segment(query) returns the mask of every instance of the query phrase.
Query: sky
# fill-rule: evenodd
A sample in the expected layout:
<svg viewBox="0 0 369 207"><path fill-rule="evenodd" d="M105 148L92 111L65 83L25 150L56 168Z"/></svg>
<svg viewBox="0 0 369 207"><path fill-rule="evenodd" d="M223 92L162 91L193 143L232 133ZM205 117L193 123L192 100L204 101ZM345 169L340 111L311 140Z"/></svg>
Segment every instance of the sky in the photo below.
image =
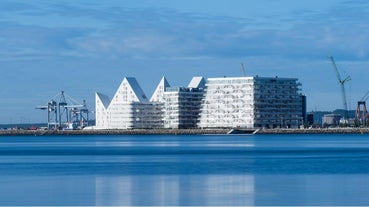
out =
<svg viewBox="0 0 369 207"><path fill-rule="evenodd" d="M247 76L279 77L298 78L301 85L301 92L307 96L308 111L324 110L332 110L343 107L340 87L328 56L333 56L343 79L349 75L352 79L345 84L349 109L355 109L357 103L369 89L369 2L365 0L311 0L307 1L285 0L110 0L34 0L30 1L16 0L0 0L0 123L25 123L46 122L46 112L34 109L39 105L44 105L63 90L68 95L79 101L86 100L89 108L94 111L95 92L100 92L112 97L125 76L135 77L149 98L163 75L172 86L186 86L193 76L216 77L234 77L243 75L239 64L244 63Z"/></svg>

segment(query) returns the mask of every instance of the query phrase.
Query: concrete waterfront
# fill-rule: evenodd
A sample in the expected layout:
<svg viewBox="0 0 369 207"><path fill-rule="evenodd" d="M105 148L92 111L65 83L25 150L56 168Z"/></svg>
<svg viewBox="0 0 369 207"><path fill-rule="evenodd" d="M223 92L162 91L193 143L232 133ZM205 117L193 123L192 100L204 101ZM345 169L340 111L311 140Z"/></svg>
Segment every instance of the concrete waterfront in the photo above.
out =
<svg viewBox="0 0 369 207"><path fill-rule="evenodd" d="M161 135L205 135L210 134L217 135L226 134L232 129L222 129L142 129L122 130L124 129L116 130L111 129L107 130L23 130L19 129L9 130L0 130L0 136L52 136L85 135ZM369 134L369 128L314 128L310 129L261 129L255 130L255 134ZM243 133L248 134L252 134L253 130L247 130ZM236 134L242 134L241 132Z"/></svg>
<svg viewBox="0 0 369 207"><path fill-rule="evenodd" d="M107 130L4 130L0 131L0 135L7 136L47 136L54 135L52 136L63 135L67 136L70 135L161 135L159 134L166 135L190 135L213 134L226 134L230 129L209 129L204 130L200 129L116 129L118 130L110 129Z"/></svg>
<svg viewBox="0 0 369 207"><path fill-rule="evenodd" d="M259 134L369 134L369 128L321 128L301 129L284 129L280 128L282 129L261 129L256 133Z"/></svg>

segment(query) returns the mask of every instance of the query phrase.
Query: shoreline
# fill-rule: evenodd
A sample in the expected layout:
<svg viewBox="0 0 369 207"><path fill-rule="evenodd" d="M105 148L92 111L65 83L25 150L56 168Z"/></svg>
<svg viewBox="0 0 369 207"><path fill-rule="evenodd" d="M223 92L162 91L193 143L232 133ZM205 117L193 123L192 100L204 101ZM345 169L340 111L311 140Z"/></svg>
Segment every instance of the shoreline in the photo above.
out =
<svg viewBox="0 0 369 207"><path fill-rule="evenodd" d="M46 130L0 130L0 136L50 136L87 135L215 135L238 134L369 134L369 128L314 128L312 129L242 129L244 130L238 129L234 130L230 129L143 129L113 130L54 130L50 131ZM237 133L229 133L232 131L237 131Z"/></svg>
<svg viewBox="0 0 369 207"><path fill-rule="evenodd" d="M0 131L0 136L66 136L70 135L72 136L79 135L83 136L84 135L203 135L210 134L214 135L219 134L226 134L230 129L209 129L204 130L200 129L110 129L108 130L4 130Z"/></svg>
<svg viewBox="0 0 369 207"><path fill-rule="evenodd" d="M314 128L310 129L261 129L256 133L259 134L369 134L369 128Z"/></svg>

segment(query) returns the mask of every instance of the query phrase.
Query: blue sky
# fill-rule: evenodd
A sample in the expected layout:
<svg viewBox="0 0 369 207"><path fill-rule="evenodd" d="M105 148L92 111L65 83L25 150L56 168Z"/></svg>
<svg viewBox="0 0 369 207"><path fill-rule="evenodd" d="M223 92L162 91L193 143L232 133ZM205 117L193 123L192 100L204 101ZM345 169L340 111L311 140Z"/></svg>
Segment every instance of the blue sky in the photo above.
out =
<svg viewBox="0 0 369 207"><path fill-rule="evenodd" d="M369 89L368 79L369 75L369 2L365 0L312 0L306 1L284 0L185 0L111 0L107 1L89 0L34 0L30 1L0 0L0 123L39 122L46 121L46 112L34 110L35 106L44 104L62 90L77 100L86 99L90 108L94 110L94 92L102 92L112 97L124 76L135 76L149 98L161 78L164 74L171 85L187 85L192 76L216 77L231 76L241 76L240 63L244 64L248 76L274 76L298 78L302 84L302 91L308 98L308 110L333 110L342 106L340 90L332 66L327 58L328 54L334 56L342 76L350 75L352 80L346 84L349 107L353 109L356 104Z"/></svg>

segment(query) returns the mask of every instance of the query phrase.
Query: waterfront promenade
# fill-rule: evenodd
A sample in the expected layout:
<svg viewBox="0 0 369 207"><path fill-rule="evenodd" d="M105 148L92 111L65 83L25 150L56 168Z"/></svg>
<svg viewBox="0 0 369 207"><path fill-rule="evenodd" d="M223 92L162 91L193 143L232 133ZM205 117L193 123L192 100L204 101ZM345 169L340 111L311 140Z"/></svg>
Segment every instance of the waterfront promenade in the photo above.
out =
<svg viewBox="0 0 369 207"><path fill-rule="evenodd" d="M232 129L142 129L120 130L56 130L25 130L19 129L17 130L0 130L0 136L39 136L62 135L66 136L71 135L196 135L219 134L226 134ZM369 134L369 128L313 128L311 129L256 129L254 130L248 129L243 133L248 134L252 134L253 132L256 134ZM236 133L241 135L242 133Z"/></svg>

